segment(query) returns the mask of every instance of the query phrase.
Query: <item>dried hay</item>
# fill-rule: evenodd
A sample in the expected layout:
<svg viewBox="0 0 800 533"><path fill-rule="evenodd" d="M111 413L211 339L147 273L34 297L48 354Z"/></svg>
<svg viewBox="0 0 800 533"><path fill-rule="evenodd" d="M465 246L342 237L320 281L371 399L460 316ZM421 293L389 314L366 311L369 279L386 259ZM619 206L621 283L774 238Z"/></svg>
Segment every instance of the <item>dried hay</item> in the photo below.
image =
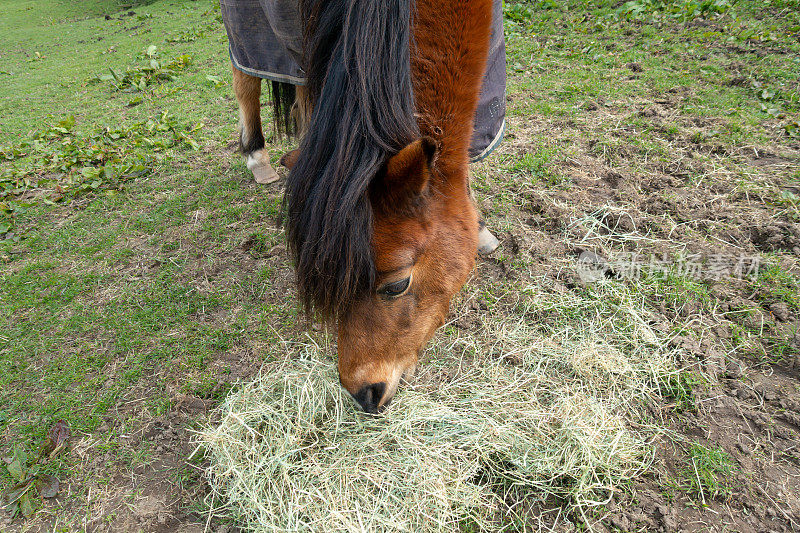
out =
<svg viewBox="0 0 800 533"><path fill-rule="evenodd" d="M517 363L511 366L497 356L459 365L459 371L436 374L434 364L411 384L405 385L386 412L377 417L362 414L339 385L334 364L324 359L319 348L313 344L295 346L288 361L265 366L259 378L232 394L223 404L221 424L203 431L200 436L210 458L209 477L216 499L224 501L228 511L253 531L407 531L411 532L498 531L514 521L510 518L522 508L554 496L579 509L602 503L612 489L646 468L649 458L642 438L631 432L624 418L652 391L658 374L665 371L667 358L654 346L643 344L625 353L597 339L555 341L539 336L522 321L494 330L495 351L514 354Z"/></svg>

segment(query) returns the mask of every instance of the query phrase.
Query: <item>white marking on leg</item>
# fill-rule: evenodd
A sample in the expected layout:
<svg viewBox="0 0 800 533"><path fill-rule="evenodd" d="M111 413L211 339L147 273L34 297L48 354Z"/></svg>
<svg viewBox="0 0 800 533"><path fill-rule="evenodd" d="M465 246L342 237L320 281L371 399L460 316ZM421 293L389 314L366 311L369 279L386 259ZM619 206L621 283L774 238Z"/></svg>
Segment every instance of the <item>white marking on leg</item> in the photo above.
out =
<svg viewBox="0 0 800 533"><path fill-rule="evenodd" d="M251 171L260 166L269 165L269 157L265 149L259 149L247 155L247 166Z"/></svg>
<svg viewBox="0 0 800 533"><path fill-rule="evenodd" d="M242 147L246 146L249 141L243 115L241 109L240 109L238 122L237 126L237 130L239 134L240 139L240 143Z"/></svg>
<svg viewBox="0 0 800 533"><path fill-rule="evenodd" d="M256 182L260 184L267 184L278 180L280 176L269 163L269 156L266 149L259 149L247 155L247 167L253 174Z"/></svg>

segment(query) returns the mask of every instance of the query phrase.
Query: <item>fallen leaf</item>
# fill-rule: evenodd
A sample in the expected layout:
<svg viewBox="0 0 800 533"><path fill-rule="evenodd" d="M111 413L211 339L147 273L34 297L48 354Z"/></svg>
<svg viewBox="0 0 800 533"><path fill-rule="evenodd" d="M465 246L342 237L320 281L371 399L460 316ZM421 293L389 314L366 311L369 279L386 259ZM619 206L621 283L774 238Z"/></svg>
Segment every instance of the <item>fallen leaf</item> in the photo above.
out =
<svg viewBox="0 0 800 533"><path fill-rule="evenodd" d="M35 480L30 479L23 483L20 483L12 487L6 495L5 505L10 506L16 502L29 490Z"/></svg>
<svg viewBox="0 0 800 533"><path fill-rule="evenodd" d="M49 438L43 450L43 455L53 456L62 450L66 445L71 433L69 426L62 419L53 425L49 431Z"/></svg>
<svg viewBox="0 0 800 533"><path fill-rule="evenodd" d="M58 494L60 486L60 482L55 476L49 475L43 475L38 478L36 483L39 493L42 498L53 498Z"/></svg>

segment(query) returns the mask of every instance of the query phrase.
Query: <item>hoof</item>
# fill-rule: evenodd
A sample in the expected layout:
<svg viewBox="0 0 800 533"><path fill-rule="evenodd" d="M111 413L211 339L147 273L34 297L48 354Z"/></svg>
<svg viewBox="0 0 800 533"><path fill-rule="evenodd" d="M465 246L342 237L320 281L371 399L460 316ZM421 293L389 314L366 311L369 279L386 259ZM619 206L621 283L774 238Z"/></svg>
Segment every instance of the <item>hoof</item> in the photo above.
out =
<svg viewBox="0 0 800 533"><path fill-rule="evenodd" d="M253 174L256 183L263 184L268 184L277 181L280 177L274 168L270 165L268 156L264 150L260 150L247 156L247 166Z"/></svg>
<svg viewBox="0 0 800 533"><path fill-rule="evenodd" d="M498 239L484 226L479 232L478 241L478 253L481 255L486 255L490 254L498 248L500 243Z"/></svg>
<svg viewBox="0 0 800 533"><path fill-rule="evenodd" d="M263 184L268 184L277 181L280 177L276 171L269 165L263 165L251 169L256 183Z"/></svg>

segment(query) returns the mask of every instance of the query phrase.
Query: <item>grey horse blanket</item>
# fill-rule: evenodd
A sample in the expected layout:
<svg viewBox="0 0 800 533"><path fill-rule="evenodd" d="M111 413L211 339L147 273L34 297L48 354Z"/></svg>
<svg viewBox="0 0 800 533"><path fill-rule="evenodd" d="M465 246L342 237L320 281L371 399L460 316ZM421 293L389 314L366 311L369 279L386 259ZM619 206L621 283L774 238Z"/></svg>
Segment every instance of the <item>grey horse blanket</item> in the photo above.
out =
<svg viewBox="0 0 800 533"><path fill-rule="evenodd" d="M303 85L305 80L304 73L300 66L302 54L302 32L296 0L220 0L221 10L229 41L230 56L234 66L245 73L265 79L297 85ZM494 0L492 31L488 62L475 119L475 128L470 150L472 161L483 159L502 141L505 126L506 55L503 28L502 0Z"/></svg>

